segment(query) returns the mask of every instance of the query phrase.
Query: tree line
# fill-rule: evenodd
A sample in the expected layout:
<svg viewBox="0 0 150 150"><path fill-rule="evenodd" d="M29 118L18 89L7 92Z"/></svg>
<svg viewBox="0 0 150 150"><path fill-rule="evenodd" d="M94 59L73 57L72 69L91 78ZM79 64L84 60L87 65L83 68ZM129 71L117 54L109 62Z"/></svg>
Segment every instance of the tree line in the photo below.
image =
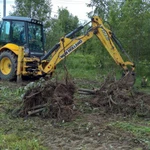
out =
<svg viewBox="0 0 150 150"><path fill-rule="evenodd" d="M105 21L110 23L109 27L116 35L121 42L128 55L132 58L132 61L136 64L138 72L142 75L150 75L149 68L150 70L150 61L149 56L150 46L149 42L150 38L150 1L142 0L91 0L87 7L93 7L93 12L87 12L89 19L94 15L101 17ZM14 10L10 15L22 16L26 16L38 19L43 21L45 29L46 35L46 48L47 50L58 42L62 36L64 36L82 24L77 16L73 16L66 8L58 8L57 12L58 16L55 18L52 17L52 4L50 0L23 0L25 1L19 0L15 0L15 5L13 6ZM81 52L91 54L96 56L95 60L103 66L103 64L107 59L109 63L108 55L104 48L101 44L97 43L97 39L93 38L88 42L83 45L80 49ZM78 34L84 34L84 31L82 31Z"/></svg>

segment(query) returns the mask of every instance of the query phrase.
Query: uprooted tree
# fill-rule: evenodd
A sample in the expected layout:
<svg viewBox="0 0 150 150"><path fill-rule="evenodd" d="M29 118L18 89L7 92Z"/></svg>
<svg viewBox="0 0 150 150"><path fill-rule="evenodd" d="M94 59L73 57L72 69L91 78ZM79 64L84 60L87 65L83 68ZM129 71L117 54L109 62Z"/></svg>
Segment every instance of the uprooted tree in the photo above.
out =
<svg viewBox="0 0 150 150"><path fill-rule="evenodd" d="M100 112L104 114L120 114L124 116L128 116L136 114L136 115L146 117L150 117L150 95L146 94L142 92L136 91L131 87L125 86L125 80L116 80L115 76L110 75L105 79L103 83L101 83L100 87L94 90L77 88L73 82L71 81L64 83L53 82L49 81L45 81L41 84L40 84L28 89L25 93L23 97L23 102L19 111L19 115L24 117L26 116L37 115L43 117L47 117L55 119L59 121L70 121L75 115L79 110L75 107L74 99L74 95L77 91L79 95L80 94L89 94L94 96L88 101L93 109L93 107L99 108Z"/></svg>

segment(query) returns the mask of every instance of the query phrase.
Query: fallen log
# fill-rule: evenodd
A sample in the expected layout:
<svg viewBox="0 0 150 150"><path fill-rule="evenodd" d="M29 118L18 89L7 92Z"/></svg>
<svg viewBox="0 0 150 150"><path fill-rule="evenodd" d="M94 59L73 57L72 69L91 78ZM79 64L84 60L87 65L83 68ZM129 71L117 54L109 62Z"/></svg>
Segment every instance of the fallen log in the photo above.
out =
<svg viewBox="0 0 150 150"><path fill-rule="evenodd" d="M87 89L81 88L80 89L79 87L78 92L83 93L81 92L92 94L96 94L96 90Z"/></svg>
<svg viewBox="0 0 150 150"><path fill-rule="evenodd" d="M92 93L88 92L78 91L78 94L89 95L95 95Z"/></svg>
<svg viewBox="0 0 150 150"><path fill-rule="evenodd" d="M36 110L30 111L28 111L28 116L39 113L40 112L44 110L46 108L41 108Z"/></svg>

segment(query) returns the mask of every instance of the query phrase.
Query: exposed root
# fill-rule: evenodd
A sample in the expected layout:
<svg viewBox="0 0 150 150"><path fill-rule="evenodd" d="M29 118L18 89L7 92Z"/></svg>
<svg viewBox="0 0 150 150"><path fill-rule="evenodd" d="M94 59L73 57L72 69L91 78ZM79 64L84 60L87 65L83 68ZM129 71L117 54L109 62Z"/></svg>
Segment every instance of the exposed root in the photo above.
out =
<svg viewBox="0 0 150 150"><path fill-rule="evenodd" d="M143 116L150 117L150 95L140 92L135 92L132 88L128 88L125 86L123 85L126 83L120 81L116 81L115 78L116 77L108 76L100 88L101 89L97 89L95 97L90 102L93 107L98 107L103 110L104 110L104 113L107 113L112 114L112 113L116 114L120 113L124 115L124 116L129 115L137 114L139 116Z"/></svg>
<svg viewBox="0 0 150 150"><path fill-rule="evenodd" d="M61 83L55 84L57 83L49 82L45 82L42 86L38 86L31 89L26 92L23 98L23 102L22 107L19 113L20 116L24 116L38 115L44 117L54 118L60 121L62 120L67 121L71 120L73 116L75 113L73 109L74 104L73 99L73 95L75 91L75 87L73 83L71 82L67 82L67 84Z"/></svg>

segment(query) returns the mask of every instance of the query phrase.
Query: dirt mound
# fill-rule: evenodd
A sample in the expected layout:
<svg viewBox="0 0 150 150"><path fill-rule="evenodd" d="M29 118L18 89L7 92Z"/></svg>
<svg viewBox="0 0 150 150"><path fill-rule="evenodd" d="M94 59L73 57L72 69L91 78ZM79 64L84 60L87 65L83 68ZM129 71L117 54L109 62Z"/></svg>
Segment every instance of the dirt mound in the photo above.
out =
<svg viewBox="0 0 150 150"><path fill-rule="evenodd" d="M23 102L20 113L18 114L21 116L38 115L44 117L54 118L58 120L70 121L74 115L75 113L74 94L76 91L75 85L71 82L66 82L66 84L62 83L58 83L50 82L50 81L38 86L33 86L35 87L28 89L23 98ZM137 114L135 115L146 117L150 117L150 95L140 92L136 92L133 88L129 88L129 86L126 86L125 81L126 80L122 80L116 81L116 77L111 75L107 77L103 83L101 84L100 88L93 91L94 90L88 90L88 92L92 93L94 97L90 99L90 103L92 107L99 107L102 113L107 114L122 114L123 116L132 115Z"/></svg>
<svg viewBox="0 0 150 150"><path fill-rule="evenodd" d="M45 82L45 83L39 86L36 86L33 88L28 89L24 96L23 97L23 102L21 110L19 113L20 116L37 115L39 115L43 117L47 117L54 118L58 120L62 120L67 121L71 120L75 112L74 112L73 108L74 104L73 99L73 95L75 91L75 87L73 83L71 82L67 82L67 84L61 83L56 83L52 82L48 81L50 82Z"/></svg>
<svg viewBox="0 0 150 150"><path fill-rule="evenodd" d="M136 114L139 116L150 117L150 95L140 92L136 92L133 88L129 88L125 86L124 81L121 80L117 81L116 81L114 77L108 77L101 86L100 89L97 89L95 98L90 101L91 105L95 107L99 107L102 112L112 114L110 113L117 114L121 114L125 116L127 115L131 115Z"/></svg>

